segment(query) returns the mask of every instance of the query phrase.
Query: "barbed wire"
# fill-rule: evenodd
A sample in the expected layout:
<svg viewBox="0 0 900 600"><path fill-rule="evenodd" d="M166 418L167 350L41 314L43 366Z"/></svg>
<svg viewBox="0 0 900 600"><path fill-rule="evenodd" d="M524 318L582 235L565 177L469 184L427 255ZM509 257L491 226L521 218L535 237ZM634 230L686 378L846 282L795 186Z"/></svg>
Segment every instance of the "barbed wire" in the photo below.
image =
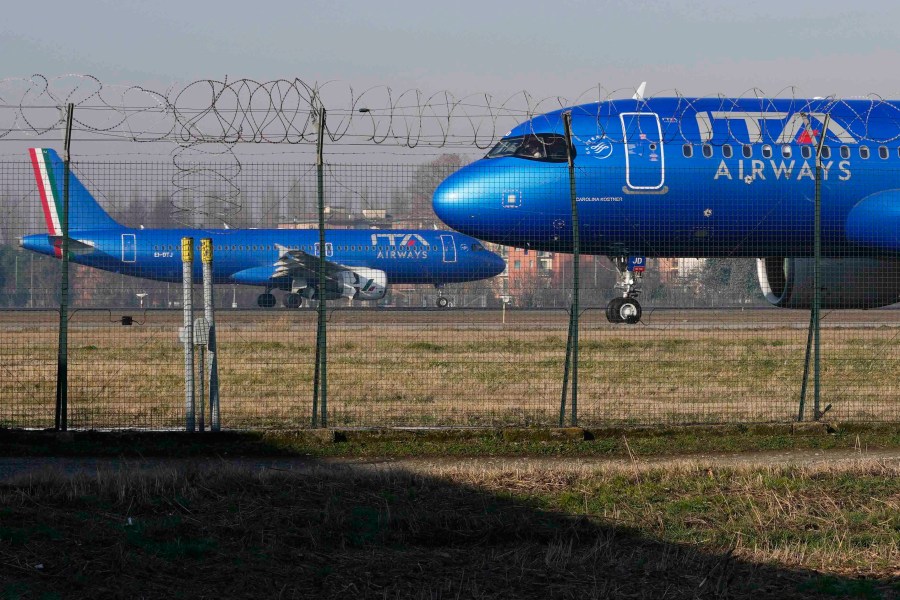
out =
<svg viewBox="0 0 900 600"><path fill-rule="evenodd" d="M240 143L307 144L316 142L317 129L316 116L320 107L328 110L326 133L331 142L349 141L383 145L444 147L452 142L486 150L513 125L533 115L564 106L570 101L555 97L539 99L524 91L502 99L486 94L471 94L459 98L447 90L428 94L419 90L396 91L385 85L358 92L351 86L336 82L316 83L283 79L261 82L248 79L201 80L159 91L142 86L105 85L93 75L69 75L51 78L35 74L29 78L8 78L0 81L0 140L15 133L39 136L60 129L65 121L60 111L70 102L76 105L74 130L135 142L169 142L185 147L211 143L228 146Z"/></svg>
<svg viewBox="0 0 900 600"><path fill-rule="evenodd" d="M51 78L38 74L25 78L0 79L0 140L43 136L64 129L66 104L75 104L74 129L81 139L171 144L170 156L176 168L172 201L176 214L198 211L193 197L201 196L209 214L224 219L241 209L241 192L235 183L242 167L234 148L244 144L265 144L307 147L316 142L318 109L327 109L325 132L331 144L355 148L376 146L419 150L459 148L487 150L517 125L544 113L581 104L599 103L594 134L614 141L625 133L604 130L605 124L621 108L605 101L631 99L637 112L652 98L674 98L677 133L666 127L666 142L696 142L697 134L681 129L688 120L676 117L697 112L702 101L703 111L740 112L757 105L760 112L776 111L773 99L790 99L792 114L805 111L820 114L837 110L845 116L842 125L859 142L889 143L900 137L900 126L871 128L874 119L889 119L900 125L900 108L875 94L851 99L802 97L796 87L786 87L771 97L755 87L737 96L688 97L674 89L643 96L631 88L609 90L598 84L572 98L558 96L538 97L524 90L502 98L484 92L459 96L447 91L428 93L416 89L397 91L385 85L358 91L348 84L332 81L322 83L291 79L257 81L250 79L203 79L159 90L137 85L106 85L93 75L67 75ZM712 124L696 121L702 135L712 139ZM737 140L741 132L730 130L740 119L727 120L728 136Z"/></svg>
<svg viewBox="0 0 900 600"><path fill-rule="evenodd" d="M490 147L513 126L541 114L565 107L633 97L635 88L608 90L599 84L573 97L538 97L524 90L502 98L484 92L458 96L448 91L428 93L415 89L397 91L388 86L377 86L358 92L353 86L340 82L310 83L297 79L279 79L261 82L249 79L203 79L157 91L144 86L106 85L93 75L67 75L51 78L37 74L27 78L0 79L0 140L20 133L38 136L62 129L65 120L62 111L68 102L75 104L74 130L110 139L137 142L169 142L183 148L206 144L220 145L222 154L235 144L314 144L317 136L316 116L320 107L327 110L326 134L331 143L391 145L409 148L463 146L484 150ZM715 95L687 97L678 90L666 90L634 100L637 106L656 97L676 98L680 111L690 112L698 101L718 100L721 111L746 110L746 100L758 101L760 110L773 110L772 99L794 100L798 111L811 102L794 87L787 87L770 96L757 87L735 96ZM820 113L840 106L853 117L845 126L853 128L856 139L883 142L869 136L869 120L889 118L900 123L900 110L877 94L845 99L831 97L814 99ZM218 152L207 148L205 154Z"/></svg>

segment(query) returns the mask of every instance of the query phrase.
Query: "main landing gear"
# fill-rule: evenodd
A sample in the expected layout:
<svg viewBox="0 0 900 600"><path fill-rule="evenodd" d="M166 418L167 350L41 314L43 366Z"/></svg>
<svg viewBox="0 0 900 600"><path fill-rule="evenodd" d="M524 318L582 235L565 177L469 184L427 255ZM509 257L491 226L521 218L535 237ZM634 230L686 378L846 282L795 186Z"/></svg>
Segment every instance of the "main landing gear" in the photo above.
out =
<svg viewBox="0 0 900 600"><path fill-rule="evenodd" d="M267 309L275 307L277 303L275 295L271 293L271 289L267 289L264 293L260 294L257 299L258 307ZM301 307L303 303L303 299L301 295L297 293L287 293L283 298L283 304L285 308L292 309L296 309Z"/></svg>
<svg viewBox="0 0 900 600"><path fill-rule="evenodd" d="M635 272L629 269L628 256L611 257L617 271L617 282L615 288L623 290L623 296L615 298L608 303L606 310L606 317L610 323L618 323L635 324L640 321L642 312L641 306L636 297L641 293L640 287L641 271Z"/></svg>
<svg viewBox="0 0 900 600"><path fill-rule="evenodd" d="M286 308L291 309L295 309L299 308L302 304L302 298L300 294L294 293L289 293L284 296L283 303Z"/></svg>

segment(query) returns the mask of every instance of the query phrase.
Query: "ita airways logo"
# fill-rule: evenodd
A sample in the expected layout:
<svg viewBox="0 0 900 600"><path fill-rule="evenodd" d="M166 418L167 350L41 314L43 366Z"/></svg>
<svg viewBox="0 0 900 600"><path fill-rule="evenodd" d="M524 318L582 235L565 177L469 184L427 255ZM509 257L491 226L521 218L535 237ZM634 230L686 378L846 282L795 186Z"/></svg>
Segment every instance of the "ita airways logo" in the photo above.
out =
<svg viewBox="0 0 900 600"><path fill-rule="evenodd" d="M386 241L389 246L395 247L399 246L404 247L413 247L418 244L428 247L428 241L421 235L414 233L380 233L371 235L371 242L373 246L379 246L381 241Z"/></svg>
<svg viewBox="0 0 900 600"><path fill-rule="evenodd" d="M597 159L605 159L611 156L614 148L612 142L607 139L602 135L596 135L588 140L586 144L586 154Z"/></svg>
<svg viewBox="0 0 900 600"><path fill-rule="evenodd" d="M819 130L806 127L799 135L797 139L797 144L813 144L815 139L817 139L820 133Z"/></svg>

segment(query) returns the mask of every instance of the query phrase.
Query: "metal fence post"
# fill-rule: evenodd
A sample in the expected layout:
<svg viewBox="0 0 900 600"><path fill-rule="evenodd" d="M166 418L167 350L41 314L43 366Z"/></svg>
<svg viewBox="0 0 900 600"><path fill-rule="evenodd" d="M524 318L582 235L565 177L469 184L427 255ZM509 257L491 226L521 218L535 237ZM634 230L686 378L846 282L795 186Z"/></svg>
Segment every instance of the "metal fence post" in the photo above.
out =
<svg viewBox="0 0 900 600"><path fill-rule="evenodd" d="M566 141L569 177L569 186L572 216L573 268L573 293L571 307L567 346L560 411L560 426L562 426L564 417L569 375L571 370L571 411L570 426L575 427L578 421L577 411L578 391L578 361L579 349L578 345L579 329L580 245L574 161L571 126L571 111L567 111L562 114Z"/></svg>
<svg viewBox="0 0 900 600"><path fill-rule="evenodd" d="M317 192L318 208L319 252L317 287L318 294L316 361L314 377L314 384L312 426L317 428L317 405L321 402L321 427L327 427L327 349L326 326L326 302L325 297L326 279L325 274L326 244L324 218L324 165L323 154L326 112L324 107L320 107L318 114L318 132L316 162L317 168Z"/></svg>
<svg viewBox="0 0 900 600"><path fill-rule="evenodd" d="M69 203L70 157L71 135L74 107L74 103L69 103L67 107L64 146L64 168L63 201L61 220L62 239L61 244L61 272L58 347L57 378L55 416L55 429L59 431L67 431L68 351L68 342L67 337L68 327L69 279Z"/></svg>
<svg viewBox="0 0 900 600"><path fill-rule="evenodd" d="M201 256L203 268L204 313L208 328L207 354L209 367L208 372L204 372L202 376L208 383L207 387L208 391L210 418L210 431L220 431L219 381L218 376L216 331L214 313L213 280L213 246L211 238L202 238L201 243Z"/></svg>
<svg viewBox="0 0 900 600"><path fill-rule="evenodd" d="M814 205L814 265L813 282L814 292L810 320L798 417L798 421L802 421L803 417L809 372L810 353L810 341L812 345L813 376L814 382L813 418L816 422L821 419L820 390L821 361L820 350L821 276L821 185L823 171L822 162L822 149L830 120L830 114L826 114L823 123L822 134L817 141L808 114L802 114L805 125L816 148L815 194Z"/></svg>
<svg viewBox="0 0 900 600"><path fill-rule="evenodd" d="M181 244L183 267L183 327L181 331L181 336L184 346L185 400L185 425L186 431L191 432L195 431L194 377L193 344L194 337L193 330L193 298L192 277L194 240L190 237L184 237Z"/></svg>

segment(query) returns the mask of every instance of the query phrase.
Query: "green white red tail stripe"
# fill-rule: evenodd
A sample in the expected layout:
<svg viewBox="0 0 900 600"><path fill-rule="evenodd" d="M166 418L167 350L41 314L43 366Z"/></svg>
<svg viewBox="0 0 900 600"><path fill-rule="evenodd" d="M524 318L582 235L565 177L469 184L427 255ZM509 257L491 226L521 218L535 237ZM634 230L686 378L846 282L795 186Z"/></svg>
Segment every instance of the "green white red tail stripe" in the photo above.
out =
<svg viewBox="0 0 900 600"><path fill-rule="evenodd" d="M29 151L41 199L47 226L50 235L62 235L62 229L60 216L61 212L60 206L61 196L59 192L59 187L53 172L49 167L49 163L45 149L37 148L31 148Z"/></svg>

